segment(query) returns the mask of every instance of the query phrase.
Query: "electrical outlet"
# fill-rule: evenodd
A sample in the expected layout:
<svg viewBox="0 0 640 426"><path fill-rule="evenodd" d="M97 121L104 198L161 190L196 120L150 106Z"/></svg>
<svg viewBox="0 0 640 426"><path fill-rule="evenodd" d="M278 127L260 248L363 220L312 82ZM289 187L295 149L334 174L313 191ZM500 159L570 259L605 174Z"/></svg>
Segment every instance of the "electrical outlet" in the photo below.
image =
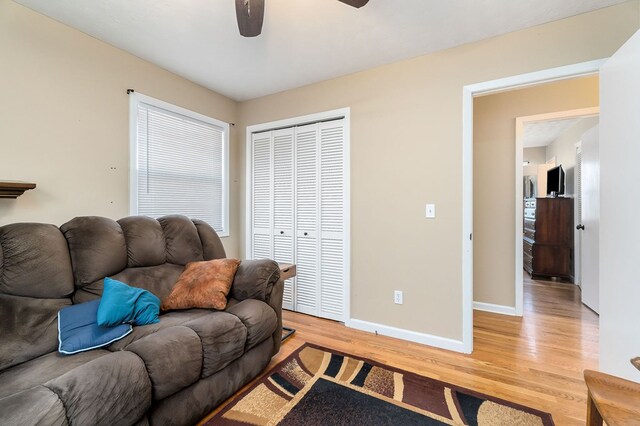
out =
<svg viewBox="0 0 640 426"><path fill-rule="evenodd" d="M435 204L426 204L425 213L426 218L435 218Z"/></svg>
<svg viewBox="0 0 640 426"><path fill-rule="evenodd" d="M397 304L403 304L403 292L398 290L397 290L395 291L394 292L394 303Z"/></svg>

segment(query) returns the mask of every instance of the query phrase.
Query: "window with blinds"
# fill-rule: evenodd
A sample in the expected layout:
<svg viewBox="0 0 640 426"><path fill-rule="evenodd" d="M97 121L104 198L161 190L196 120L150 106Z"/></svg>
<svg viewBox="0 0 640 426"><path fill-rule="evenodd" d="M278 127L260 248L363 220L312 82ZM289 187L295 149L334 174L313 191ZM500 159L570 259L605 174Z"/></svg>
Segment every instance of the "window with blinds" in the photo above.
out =
<svg viewBox="0 0 640 426"><path fill-rule="evenodd" d="M180 214L207 222L222 236L228 235L228 124L164 102L133 92L131 102L131 214L159 217L170 214Z"/></svg>

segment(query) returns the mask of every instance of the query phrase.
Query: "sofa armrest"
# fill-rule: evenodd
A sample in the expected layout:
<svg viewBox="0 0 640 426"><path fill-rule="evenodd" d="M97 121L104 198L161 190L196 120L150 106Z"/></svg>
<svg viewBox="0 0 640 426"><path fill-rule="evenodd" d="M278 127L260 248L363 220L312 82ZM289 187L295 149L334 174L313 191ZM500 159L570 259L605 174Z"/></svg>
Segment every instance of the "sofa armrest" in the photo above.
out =
<svg viewBox="0 0 640 426"><path fill-rule="evenodd" d="M66 410L62 402L56 393L42 385L37 386L2 398L0 398L0 424L5 425L44 425L67 426L69 425L66 414Z"/></svg>
<svg viewBox="0 0 640 426"><path fill-rule="evenodd" d="M238 300L257 299L265 302L275 310L277 318L277 328L272 336L273 342L273 350L272 355L277 354L281 346L282 326L282 301L284 289L284 283L280 276L280 267L275 261L269 260L243 260L237 269L229 296Z"/></svg>
<svg viewBox="0 0 640 426"><path fill-rule="evenodd" d="M269 301L274 286L278 281L280 277L280 270L278 264L273 260L243 260L240 264L236 272L230 291L230 296L238 300L252 299L256 299L267 302Z"/></svg>

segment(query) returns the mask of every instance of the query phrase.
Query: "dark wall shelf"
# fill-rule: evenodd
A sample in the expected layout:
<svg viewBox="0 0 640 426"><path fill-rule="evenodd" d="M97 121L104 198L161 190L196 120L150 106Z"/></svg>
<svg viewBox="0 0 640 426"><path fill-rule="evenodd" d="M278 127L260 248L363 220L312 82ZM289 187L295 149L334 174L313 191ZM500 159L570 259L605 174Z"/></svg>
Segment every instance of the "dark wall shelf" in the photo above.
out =
<svg viewBox="0 0 640 426"><path fill-rule="evenodd" d="M18 197L28 190L36 188L36 183L32 183L17 181L0 181L0 198L12 198L14 199Z"/></svg>

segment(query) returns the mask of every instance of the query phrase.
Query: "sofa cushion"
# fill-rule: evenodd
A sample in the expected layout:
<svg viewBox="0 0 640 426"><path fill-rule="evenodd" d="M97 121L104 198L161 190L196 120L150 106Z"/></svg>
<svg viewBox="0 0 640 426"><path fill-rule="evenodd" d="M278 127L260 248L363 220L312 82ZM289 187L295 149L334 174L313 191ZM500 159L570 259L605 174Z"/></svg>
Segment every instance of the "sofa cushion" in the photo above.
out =
<svg viewBox="0 0 640 426"><path fill-rule="evenodd" d="M171 264L167 264L151 267L128 268L117 274L112 276L112 278L126 283L132 286L148 290L162 300L169 294L177 281L180 275L184 270L184 266Z"/></svg>
<svg viewBox="0 0 640 426"><path fill-rule="evenodd" d="M127 248L127 267L139 267L160 265L166 262L166 244L164 234L161 226L159 222L152 218L144 216L132 216L121 219L117 221L120 225L123 231Z"/></svg>
<svg viewBox="0 0 640 426"><path fill-rule="evenodd" d="M147 415L145 414L144 416L131 426L149 426L150 424Z"/></svg>
<svg viewBox="0 0 640 426"><path fill-rule="evenodd" d="M170 293L170 292L185 267L181 265L166 264L148 267L127 268L120 272L111 276L111 278L128 284L132 286L148 290L162 300ZM101 296L103 291L103 278L76 291L73 297L74 303L80 303L86 301L92 300Z"/></svg>
<svg viewBox="0 0 640 426"><path fill-rule="evenodd" d="M247 299L233 305L225 311L238 317L247 330L247 337L245 350L249 350L266 339L270 338L275 331L278 325L276 313L271 307L262 301L251 299Z"/></svg>
<svg viewBox="0 0 640 426"><path fill-rule="evenodd" d="M0 293L21 296L55 299L68 297L74 292L71 264L66 242L61 232L54 225L30 223L18 223L0 227Z"/></svg>
<svg viewBox="0 0 640 426"><path fill-rule="evenodd" d="M71 305L71 299L41 299L6 295L0 294L0 371L50 352L55 351L58 345L57 320L58 311L63 307Z"/></svg>
<svg viewBox="0 0 640 426"><path fill-rule="evenodd" d="M196 318L210 314L210 310L193 309L192 310L178 311L168 313L160 316L160 321L159 323L142 326L134 327L133 332L122 339L105 348L111 351L117 351L122 350L132 343L142 338L167 328L182 325L187 322Z"/></svg>
<svg viewBox="0 0 640 426"><path fill-rule="evenodd" d="M96 317L101 300L95 300L89 302L73 305L60 310L58 314L59 342L58 351L65 354L69 355L98 348L107 345L124 337L132 331L132 326L129 324L121 324L111 327L103 327L98 325Z"/></svg>
<svg viewBox="0 0 640 426"><path fill-rule="evenodd" d="M207 260L227 258L224 247L219 237L214 229L207 223L201 220L193 219L193 222L196 227L198 233L203 247L203 260Z"/></svg>
<svg viewBox="0 0 640 426"><path fill-rule="evenodd" d="M154 404L148 414L150 423L154 425L169 425L176 424L176 418L180 419L180 423L186 425L193 425L198 424L202 417L213 410L226 399L242 388L247 383L259 375L262 370L269 364L273 346L272 341L267 340L248 352L224 369L209 377L201 380L184 390L168 397L159 403Z"/></svg>
<svg viewBox="0 0 640 426"><path fill-rule="evenodd" d="M109 351L100 349L91 351L79 353L72 356L66 356L56 352L52 352L21 364L10 368L0 372L0 398L40 385L73 369L110 353Z"/></svg>
<svg viewBox="0 0 640 426"><path fill-rule="evenodd" d="M200 338L192 329L181 326L177 326L164 329L136 341L128 346L126 350L137 354L144 362L153 387L153 400L160 400L196 382L200 377L202 365L202 349Z"/></svg>
<svg viewBox="0 0 640 426"><path fill-rule="evenodd" d="M151 385L143 361L134 353L124 351L115 353L109 353L73 369L58 377L47 382L45 386L57 394L66 409L66 415L70 424L87 425L111 425L132 424L141 419L151 405Z"/></svg>
<svg viewBox="0 0 640 426"><path fill-rule="evenodd" d="M211 261L193 262L187 264L170 294L162 301L162 310L168 310L198 308L209 308L223 310L226 306L227 300L226 298L240 261L236 259L216 259Z"/></svg>
<svg viewBox="0 0 640 426"><path fill-rule="evenodd" d="M60 228L66 238L71 259L76 287L82 287L102 279L106 276L110 276L123 270L127 265L127 253L125 239L122 229L118 223L108 218L91 216L93 217L77 217L64 224Z"/></svg>
<svg viewBox="0 0 640 426"><path fill-rule="evenodd" d="M97 323L101 326L114 326L125 323L138 326L142 325L153 324L159 322L159 314L160 300L153 294L143 289L129 286L122 282L106 277L104 280L104 288L97 313Z"/></svg>
<svg viewBox="0 0 640 426"><path fill-rule="evenodd" d="M37 425L58 426L65 426L69 424L67 420L66 413L64 406L56 394L44 386L38 386L0 399L0 424L7 426Z"/></svg>
<svg viewBox="0 0 640 426"><path fill-rule="evenodd" d="M192 320L184 323L184 326L190 328L195 331L201 340L203 355L203 362L201 374L202 378L208 377L225 367L238 358L243 355L244 351L247 334L247 329L237 317L231 314L220 312L212 312L207 315Z"/></svg>
<svg viewBox="0 0 640 426"><path fill-rule="evenodd" d="M187 217L179 215L170 215L159 218L158 220L162 227L166 243L166 248L167 262L180 265L185 265L190 262L199 261L204 260L203 255L202 243L195 224Z"/></svg>

